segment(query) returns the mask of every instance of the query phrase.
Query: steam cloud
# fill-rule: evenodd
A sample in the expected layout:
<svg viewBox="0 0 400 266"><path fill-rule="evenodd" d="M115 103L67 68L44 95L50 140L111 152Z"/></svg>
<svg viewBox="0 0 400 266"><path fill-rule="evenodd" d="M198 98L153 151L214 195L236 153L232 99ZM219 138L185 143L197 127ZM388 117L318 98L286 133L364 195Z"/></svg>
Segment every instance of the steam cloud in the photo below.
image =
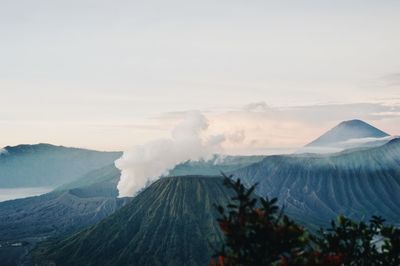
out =
<svg viewBox="0 0 400 266"><path fill-rule="evenodd" d="M132 196L144 187L162 176L167 174L175 165L188 160L196 161L202 159L207 160L211 158L214 153L221 151L221 143L225 141L225 135L207 135L208 123L207 119L199 112L191 112L186 115L185 119L172 130L170 139L162 139L139 146L130 151L124 152L123 156L115 162L116 167L121 170L121 177L117 187L118 188L120 197L128 196Z"/></svg>

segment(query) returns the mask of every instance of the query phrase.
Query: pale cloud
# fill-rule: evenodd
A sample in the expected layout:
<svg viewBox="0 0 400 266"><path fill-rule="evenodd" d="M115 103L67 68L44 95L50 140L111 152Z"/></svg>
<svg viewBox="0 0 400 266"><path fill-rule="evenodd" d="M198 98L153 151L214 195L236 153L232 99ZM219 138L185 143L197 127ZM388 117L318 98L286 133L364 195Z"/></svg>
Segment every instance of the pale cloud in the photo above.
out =
<svg viewBox="0 0 400 266"><path fill-rule="evenodd" d="M371 102L379 99L400 97L399 80L400 44L399 23L400 1L333 1L300 1L298 5L285 1L160 1L97 1L89 0L57 1L52 0L28 1L2 0L0 10L0 94L2 102L0 107L1 145L44 142L101 149L123 149L164 136L186 110L197 109L216 122L209 126L232 136L226 142L233 152L271 148L285 151L308 141L342 120L359 118L372 122L390 132L398 132L398 100L390 107ZM392 100L383 99L384 104Z"/></svg>
<svg viewBox="0 0 400 266"><path fill-rule="evenodd" d="M285 107L270 107L266 102L256 102L239 107L216 111L212 110L205 112L210 124L209 131L214 134L223 134L226 138L222 145L226 153L233 154L258 154L291 153L324 133L344 120L361 119L393 135L400 134L400 128L396 122L400 120L400 105L381 103L326 104ZM171 112L159 116L156 121L178 121L186 112Z"/></svg>
<svg viewBox="0 0 400 266"><path fill-rule="evenodd" d="M379 79L380 83L381 86L386 87L400 87L400 73L392 73L387 75L386 75L382 77Z"/></svg>
<svg viewBox="0 0 400 266"><path fill-rule="evenodd" d="M295 106L272 106L264 102L259 102L242 105L204 109L199 109L209 121L208 133L216 136L221 135L226 138L221 144L225 153L230 154L264 154L291 153L318 137L342 121L353 119L361 119L392 135L400 135L400 104L395 101L389 102L375 102L340 104L326 104ZM125 150L152 140L168 136L170 129L183 120L188 111L166 112L138 120L122 117L117 120L110 119L94 121L88 120L72 121L48 121L34 120L18 121L0 120L0 124L4 135L10 136L0 144L4 146L25 143L32 143L45 142L70 146L77 146L95 149L108 150ZM24 136L28 131L29 137Z"/></svg>
<svg viewBox="0 0 400 266"><path fill-rule="evenodd" d="M288 108L284 111L300 120L305 120L314 123L327 123L334 121L348 120L353 118L357 118L367 120L378 120L387 118L392 116L396 111L400 111L400 105L391 106L384 103L351 103L347 104L336 104L314 105Z"/></svg>
<svg viewBox="0 0 400 266"><path fill-rule="evenodd" d="M233 143L241 143L245 140L246 136L245 135L245 131L243 130L237 130L227 135L228 140L232 142Z"/></svg>
<svg viewBox="0 0 400 266"><path fill-rule="evenodd" d="M337 144L342 145L346 148L349 146L355 145L356 146L361 144L365 144L377 142L387 142L395 138L398 138L395 136L389 136L385 137L379 138L374 138L370 137L368 138L350 139L339 143Z"/></svg>
<svg viewBox="0 0 400 266"><path fill-rule="evenodd" d="M260 101L262 102L257 102L248 104L243 107L244 110L251 112L269 112L274 110L268 106L266 102L264 102Z"/></svg>
<svg viewBox="0 0 400 266"><path fill-rule="evenodd" d="M364 90L364 95L368 95L371 98L378 99L383 101L387 103L396 102L394 103L399 103L400 95L400 72L392 72L387 74L379 76L374 78L366 79L360 84L362 89Z"/></svg>

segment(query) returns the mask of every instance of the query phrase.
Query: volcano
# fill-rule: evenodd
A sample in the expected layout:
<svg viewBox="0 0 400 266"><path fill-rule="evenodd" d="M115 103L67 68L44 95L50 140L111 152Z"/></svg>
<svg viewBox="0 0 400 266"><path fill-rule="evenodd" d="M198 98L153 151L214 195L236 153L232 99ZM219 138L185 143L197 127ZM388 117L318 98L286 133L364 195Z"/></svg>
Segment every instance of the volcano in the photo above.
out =
<svg viewBox="0 0 400 266"><path fill-rule="evenodd" d="M99 223L65 239L53 241L44 244L36 250L34 255L39 265L207 265L213 253L212 245L220 245L222 241L222 235L216 222L216 211L213 204L225 205L233 193L223 185L223 178L219 177L191 176L163 178L155 182L135 197L132 202Z"/></svg>
<svg viewBox="0 0 400 266"><path fill-rule="evenodd" d="M387 143L390 139L390 135L375 127L363 121L357 119L342 122L301 149L300 152L305 153L305 152L318 153L324 153L340 151L351 148L378 146Z"/></svg>

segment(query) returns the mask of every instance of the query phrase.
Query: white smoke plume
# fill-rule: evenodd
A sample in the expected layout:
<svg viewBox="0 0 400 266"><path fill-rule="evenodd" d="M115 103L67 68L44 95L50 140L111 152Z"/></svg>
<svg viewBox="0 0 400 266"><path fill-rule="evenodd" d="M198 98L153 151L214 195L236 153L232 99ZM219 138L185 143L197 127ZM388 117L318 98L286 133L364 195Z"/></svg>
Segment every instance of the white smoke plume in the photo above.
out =
<svg viewBox="0 0 400 266"><path fill-rule="evenodd" d="M132 196L137 192L150 183L167 174L175 165L188 160L196 161L202 159L207 160L211 158L213 154L221 151L221 143L225 141L225 135L207 135L208 123L207 119L199 112L189 112L183 121L174 128L171 133L171 138L157 140L137 147L130 151L124 152L123 156L115 162L116 167L121 170L121 177L117 187L118 188L120 197L128 196Z"/></svg>

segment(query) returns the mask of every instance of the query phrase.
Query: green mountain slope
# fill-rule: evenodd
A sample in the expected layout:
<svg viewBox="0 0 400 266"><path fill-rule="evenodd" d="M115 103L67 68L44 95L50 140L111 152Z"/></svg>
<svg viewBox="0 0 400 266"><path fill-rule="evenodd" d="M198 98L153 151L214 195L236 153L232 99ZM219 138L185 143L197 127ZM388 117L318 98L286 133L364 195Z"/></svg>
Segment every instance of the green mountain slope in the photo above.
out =
<svg viewBox="0 0 400 266"><path fill-rule="evenodd" d="M111 164L123 154L119 152L103 152L58 146L54 146L49 144L38 144L36 145L21 145L13 147L5 147L0 156L0 187L4 188L21 187L37 187L42 186L51 187L55 187L74 180L91 171Z"/></svg>
<svg viewBox="0 0 400 266"><path fill-rule="evenodd" d="M263 196L278 197L288 213L293 217L303 221L307 224L324 225L331 219L335 218L339 213L358 220L363 219L367 220L373 215L381 215L391 223L400 224L400 139L395 139L384 145L374 148L346 151L341 153L326 155L315 155L310 154L300 155L268 156L262 161L234 172L234 176L244 181L249 185L258 182L257 193Z"/></svg>
<svg viewBox="0 0 400 266"><path fill-rule="evenodd" d="M35 256L39 265L146 265L207 265L213 252L210 247L209 243L220 243L221 235L215 220L216 213L212 204L226 204L228 198L232 195L230 190L223 186L223 179L218 177L185 176L187 177L176 177L162 178L151 185L134 198L131 203L99 223L65 239L52 241L43 245L35 251Z"/></svg>

